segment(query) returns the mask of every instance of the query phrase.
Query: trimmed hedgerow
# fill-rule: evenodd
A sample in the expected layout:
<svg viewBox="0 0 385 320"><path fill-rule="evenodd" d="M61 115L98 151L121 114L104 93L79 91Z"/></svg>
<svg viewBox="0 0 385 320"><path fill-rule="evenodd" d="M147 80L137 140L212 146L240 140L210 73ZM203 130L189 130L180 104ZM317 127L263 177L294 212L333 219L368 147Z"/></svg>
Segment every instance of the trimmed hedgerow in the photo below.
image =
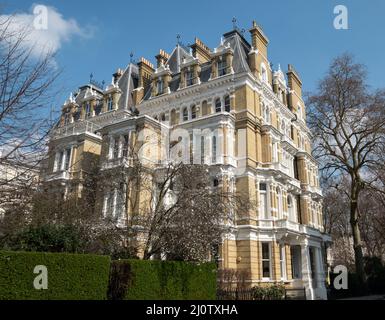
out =
<svg viewBox="0 0 385 320"><path fill-rule="evenodd" d="M125 299L128 300L216 300L216 264L208 263L198 265L184 262L158 261L124 260L119 261L113 261L110 278L109 298L115 300Z"/></svg>
<svg viewBox="0 0 385 320"><path fill-rule="evenodd" d="M106 256L60 253L13 252L4 251L0 251L0 300L82 300L86 299L95 300L103 300L107 298L107 291L109 278L110 262L110 258ZM42 265L47 267L48 273L48 290L36 290L33 285L34 280L38 275L33 272L36 265Z"/></svg>

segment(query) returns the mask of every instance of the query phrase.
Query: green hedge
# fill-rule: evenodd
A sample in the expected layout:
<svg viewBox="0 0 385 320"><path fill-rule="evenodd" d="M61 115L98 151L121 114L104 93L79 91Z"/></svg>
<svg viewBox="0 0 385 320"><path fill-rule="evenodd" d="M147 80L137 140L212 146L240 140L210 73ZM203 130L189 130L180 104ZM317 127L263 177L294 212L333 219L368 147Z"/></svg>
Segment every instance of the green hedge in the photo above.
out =
<svg viewBox="0 0 385 320"><path fill-rule="evenodd" d="M103 300L107 298L107 291L109 278L110 262L110 258L105 256L75 254L59 253L33 253L0 251L0 300L81 300L85 299L98 300ZM48 290L36 290L33 285L33 281L38 275L33 273L34 269L38 265L43 265L47 267L48 273Z"/></svg>
<svg viewBox="0 0 385 320"><path fill-rule="evenodd" d="M109 294L109 298L115 300L123 299L130 300L216 300L216 266L212 263L207 263L198 265L184 262L156 261L125 260L114 261L112 265Z"/></svg>

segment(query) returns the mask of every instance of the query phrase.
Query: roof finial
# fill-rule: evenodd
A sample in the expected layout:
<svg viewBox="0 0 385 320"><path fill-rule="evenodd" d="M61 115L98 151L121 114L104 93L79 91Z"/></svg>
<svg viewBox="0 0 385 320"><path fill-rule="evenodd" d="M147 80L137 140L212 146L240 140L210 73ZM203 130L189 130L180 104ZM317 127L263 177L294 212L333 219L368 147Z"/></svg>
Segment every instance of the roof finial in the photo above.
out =
<svg viewBox="0 0 385 320"><path fill-rule="evenodd" d="M93 73L91 73L90 76L90 84L92 82L94 75L93 77Z"/></svg>
<svg viewBox="0 0 385 320"><path fill-rule="evenodd" d="M237 25L236 24L237 20L234 16L232 20L233 26L234 31L236 28L237 30Z"/></svg>
<svg viewBox="0 0 385 320"><path fill-rule="evenodd" d="M133 58L134 54L131 50L130 55L130 62L133 63Z"/></svg>
<svg viewBox="0 0 385 320"><path fill-rule="evenodd" d="M177 45L180 45L181 41L180 43L181 35L179 34L177 34Z"/></svg>

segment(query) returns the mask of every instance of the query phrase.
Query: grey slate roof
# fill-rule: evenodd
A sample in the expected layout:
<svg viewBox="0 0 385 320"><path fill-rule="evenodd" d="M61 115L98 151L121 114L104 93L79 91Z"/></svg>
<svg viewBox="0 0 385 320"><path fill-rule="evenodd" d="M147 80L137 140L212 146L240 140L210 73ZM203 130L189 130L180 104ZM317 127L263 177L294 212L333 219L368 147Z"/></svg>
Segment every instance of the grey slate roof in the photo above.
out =
<svg viewBox="0 0 385 320"><path fill-rule="evenodd" d="M131 109L134 105L132 97L132 90L136 88L138 83L138 66L131 63L127 66L127 67L118 81L118 85L119 87L122 91L122 95L118 103L119 109L125 109L127 106L127 109Z"/></svg>
<svg viewBox="0 0 385 320"><path fill-rule="evenodd" d="M252 47L238 30L234 30L223 35L225 43L229 43L234 52L233 63L233 69L235 73L249 72L250 70L247 60L248 60L248 54ZM170 85L171 92L175 92L179 88L180 78L180 65L184 57L191 56L181 45L177 45L173 51L167 63L169 66L172 73L172 79ZM201 65L200 81L203 83L209 80L211 72L211 63L208 62ZM148 88L144 96L144 100L148 100L151 95L151 88Z"/></svg>

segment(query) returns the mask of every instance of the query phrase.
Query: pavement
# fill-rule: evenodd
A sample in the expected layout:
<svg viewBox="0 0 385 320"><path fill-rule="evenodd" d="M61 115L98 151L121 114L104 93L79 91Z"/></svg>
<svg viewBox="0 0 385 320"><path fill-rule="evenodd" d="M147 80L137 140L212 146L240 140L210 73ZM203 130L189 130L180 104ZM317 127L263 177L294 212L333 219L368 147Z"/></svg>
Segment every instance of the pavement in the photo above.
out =
<svg viewBox="0 0 385 320"><path fill-rule="evenodd" d="M372 295L370 296L366 296L350 298L342 299L340 300L385 300L385 295Z"/></svg>

